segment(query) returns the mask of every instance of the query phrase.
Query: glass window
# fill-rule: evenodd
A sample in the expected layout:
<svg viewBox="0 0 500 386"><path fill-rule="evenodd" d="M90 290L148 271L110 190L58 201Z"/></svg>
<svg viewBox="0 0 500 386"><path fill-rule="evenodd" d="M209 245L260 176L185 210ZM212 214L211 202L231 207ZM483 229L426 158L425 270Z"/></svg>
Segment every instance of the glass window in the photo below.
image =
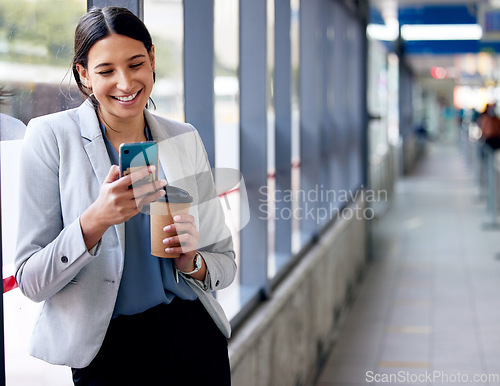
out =
<svg viewBox="0 0 500 386"><path fill-rule="evenodd" d="M299 12L300 2L296 0L289 0L285 2L267 1L267 24L268 104L267 108L269 149L268 155L269 173L268 187L270 192L269 199L270 212L276 215L269 222L269 252L268 275L272 279L290 260L300 247L300 218L298 202L296 198L300 187L300 144L299 131L300 127L298 75L299 57Z"/></svg>
<svg viewBox="0 0 500 386"><path fill-rule="evenodd" d="M292 92L291 101L292 121L291 119L292 139L292 191L296 193L300 190L300 121L299 98L299 77L300 37L300 0L291 0L291 64L292 68L291 91ZM298 252L300 248L300 221L299 216L292 216L292 253L294 254ZM292 203L292 213L297 213L298 203L296 199Z"/></svg>
<svg viewBox="0 0 500 386"><path fill-rule="evenodd" d="M400 140L399 131L400 118L399 113L399 58L396 54L392 53L388 55L388 85L387 87L388 91L387 102L388 108L387 112L388 128L388 140L391 145L396 146L398 145Z"/></svg>
<svg viewBox="0 0 500 386"><path fill-rule="evenodd" d="M240 144L239 125L240 121L239 98L239 80L238 76L239 56L239 11L238 2L233 0L214 0L214 86L215 138L215 167L219 169L228 168L240 170ZM239 231L241 225L240 210L228 210L232 208L240 208L240 192L237 187L225 193L221 198L223 207L226 213L226 223L231 228L238 269L240 265ZM217 298L230 320L240 309L242 299L240 292L240 276L238 272L234 281L228 288L217 291Z"/></svg>
<svg viewBox="0 0 500 386"><path fill-rule="evenodd" d="M267 94L267 139L268 183L269 213L276 213L276 204L273 199L276 195L275 162L275 128L276 118L274 102L274 81L275 59L275 0L268 0L267 3ZM275 220L272 216L268 216L268 277L273 278L279 268L276 259L275 236Z"/></svg>
<svg viewBox="0 0 500 386"><path fill-rule="evenodd" d="M11 284L14 271L13 264L17 234L18 180L18 169L21 145L24 134L24 126L31 118L77 106L81 103L82 99L71 75L74 29L80 17L86 10L86 0L1 0L0 5L0 88L6 92L0 107L2 236L3 276ZM9 386L42 385L71 385L71 373L68 368L53 366L29 356L27 352L33 323L39 306L23 296L20 291L8 285L4 290L4 322L6 382Z"/></svg>
<svg viewBox="0 0 500 386"><path fill-rule="evenodd" d="M13 97L8 99L2 108L2 112L14 116L27 123L31 118L69 108L81 104L81 99L75 85L71 83L71 63L73 52L74 29L80 17L85 11L85 1L79 0L32 1L28 0L3 0L0 4L0 84L6 89L12 91Z"/></svg>
<svg viewBox="0 0 500 386"><path fill-rule="evenodd" d="M379 41L369 40L368 79L368 107L370 114L376 117L380 117L380 119L370 120L369 127L370 138L369 143L370 147L369 151L372 156L383 155L387 150L387 135L386 126L388 81L387 66L387 51Z"/></svg>
<svg viewBox="0 0 500 386"><path fill-rule="evenodd" d="M216 167L221 168L227 167L239 169L239 89L238 68L239 60L238 3L232 0L214 0L214 62L215 125Z"/></svg>
<svg viewBox="0 0 500 386"><path fill-rule="evenodd" d="M363 121L362 114L358 113L364 108L362 102L364 89L362 88L361 75L363 70L362 59L362 38L367 35L361 33L361 25L357 19L351 16L348 20L349 26L347 38L350 49L349 72L348 79L351 79L350 87L347 88L349 97L350 123L351 127L350 131L349 170L349 181L347 188L354 192L362 183L361 164L362 152L361 135L363 128Z"/></svg>
<svg viewBox="0 0 500 386"><path fill-rule="evenodd" d="M154 88L151 96L156 106L155 114L179 121L184 121L185 117L184 112L183 46L184 34L183 0L160 1L156 0L144 0L144 22L152 36L155 47L155 65L156 79Z"/></svg>

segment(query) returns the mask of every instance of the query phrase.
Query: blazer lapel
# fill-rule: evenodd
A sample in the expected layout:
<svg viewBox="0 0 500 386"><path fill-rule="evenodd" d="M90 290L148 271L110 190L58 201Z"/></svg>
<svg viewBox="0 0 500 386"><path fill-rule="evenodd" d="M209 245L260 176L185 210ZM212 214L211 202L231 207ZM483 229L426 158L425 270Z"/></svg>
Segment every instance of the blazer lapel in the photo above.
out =
<svg viewBox="0 0 500 386"><path fill-rule="evenodd" d="M104 183L104 181L108 174L111 164L100 128L97 116L89 100L88 100L79 107L79 113L81 133L82 137L89 141L84 147L96 176L100 186ZM122 251L124 254L125 242L125 227L123 222L122 224L115 225L115 227Z"/></svg>

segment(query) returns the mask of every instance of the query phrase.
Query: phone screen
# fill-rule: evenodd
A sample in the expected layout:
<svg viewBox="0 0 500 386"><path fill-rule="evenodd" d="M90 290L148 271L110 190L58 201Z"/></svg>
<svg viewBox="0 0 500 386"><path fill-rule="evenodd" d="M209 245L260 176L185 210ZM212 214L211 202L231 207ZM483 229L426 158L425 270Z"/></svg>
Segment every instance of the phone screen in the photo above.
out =
<svg viewBox="0 0 500 386"><path fill-rule="evenodd" d="M145 141L147 142L129 143L124 143L120 145L119 152L120 170L121 176L125 176L139 169L148 166L153 165L157 168L154 173L147 176L143 179L135 182L130 188L139 186L145 183L150 183L158 179L158 147L155 141Z"/></svg>

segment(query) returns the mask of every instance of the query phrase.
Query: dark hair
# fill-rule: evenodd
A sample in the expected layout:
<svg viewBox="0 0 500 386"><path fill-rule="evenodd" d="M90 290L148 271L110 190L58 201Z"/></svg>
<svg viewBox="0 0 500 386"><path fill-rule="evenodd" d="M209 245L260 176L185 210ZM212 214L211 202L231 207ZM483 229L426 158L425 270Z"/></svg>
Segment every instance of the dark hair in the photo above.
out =
<svg viewBox="0 0 500 386"><path fill-rule="evenodd" d="M151 51L152 43L152 38L145 25L139 18L126 8L114 7L105 7L101 8L93 7L85 14L81 18L75 30L74 49L75 52L72 65L72 69L78 88L85 96L89 97L92 93L87 87L82 84L77 68L77 64L81 64L85 68L87 68L88 62L88 54L92 46L97 42L114 33L122 35L139 41L143 43L148 53ZM92 102L96 108L99 102L94 97L91 97ZM155 79L155 74L153 71L153 79Z"/></svg>

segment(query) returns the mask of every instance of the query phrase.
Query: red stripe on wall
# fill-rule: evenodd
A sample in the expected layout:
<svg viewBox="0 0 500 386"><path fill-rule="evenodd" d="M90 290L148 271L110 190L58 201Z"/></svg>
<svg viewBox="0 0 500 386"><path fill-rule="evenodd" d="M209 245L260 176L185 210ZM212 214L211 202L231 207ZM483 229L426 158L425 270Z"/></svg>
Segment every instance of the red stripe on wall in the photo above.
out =
<svg viewBox="0 0 500 386"><path fill-rule="evenodd" d="M18 285L15 280L14 276L9 276L11 277L4 278L3 281L3 293L6 293L18 287Z"/></svg>

